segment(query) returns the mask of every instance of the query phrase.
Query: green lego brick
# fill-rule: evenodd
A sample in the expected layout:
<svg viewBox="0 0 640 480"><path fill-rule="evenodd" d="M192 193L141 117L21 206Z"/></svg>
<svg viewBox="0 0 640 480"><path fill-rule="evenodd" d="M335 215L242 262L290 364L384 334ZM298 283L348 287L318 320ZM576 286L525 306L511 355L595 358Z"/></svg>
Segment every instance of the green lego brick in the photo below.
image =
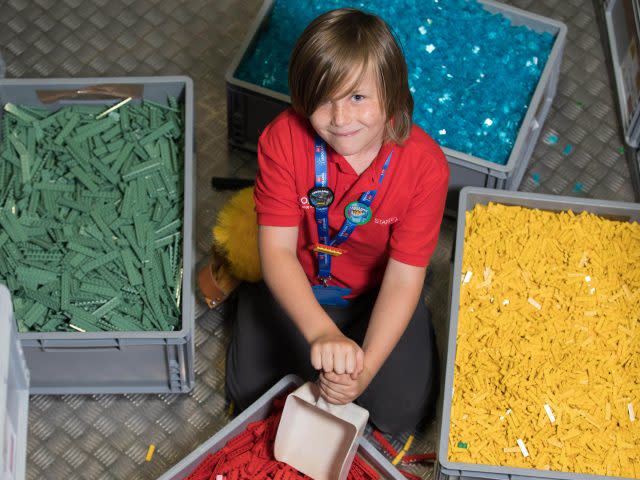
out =
<svg viewBox="0 0 640 480"><path fill-rule="evenodd" d="M21 178L23 183L28 183L31 178L31 172L30 170L31 160L28 149L15 133L15 130L9 137L10 142L18 153L20 161L21 174Z"/></svg>
<svg viewBox="0 0 640 480"><path fill-rule="evenodd" d="M105 146L104 153L100 152L100 153L96 150L93 151L94 155L102 161L102 163L106 164L107 165L113 163L118 157L119 151L109 152ZM118 172L113 172L116 173Z"/></svg>
<svg viewBox="0 0 640 480"><path fill-rule="evenodd" d="M79 181L84 185L92 192L97 192L99 188L95 181L91 178L94 177L79 166L73 166L70 170L74 175L77 179Z"/></svg>
<svg viewBox="0 0 640 480"><path fill-rule="evenodd" d="M130 130L131 126L129 114L129 110L125 108L123 108L120 113L120 122L121 128L124 134L126 135L126 133Z"/></svg>
<svg viewBox="0 0 640 480"><path fill-rule="evenodd" d="M68 270L62 273L61 280L61 287L60 291L61 299L61 308L66 309L70 305L71 287L71 274Z"/></svg>
<svg viewBox="0 0 640 480"><path fill-rule="evenodd" d="M106 179L116 187L120 180L120 176L116 174L106 165L100 160L94 157L90 157L89 161L92 166Z"/></svg>
<svg viewBox="0 0 640 480"><path fill-rule="evenodd" d="M85 275L91 271L110 262L114 260L118 257L119 253L118 251L112 251L95 259L94 259L84 264L76 274L76 278L79 278Z"/></svg>
<svg viewBox="0 0 640 480"><path fill-rule="evenodd" d="M95 224L100 231L104 237L106 243L110 245L114 245L113 240L113 233L105 222L98 210L94 209L90 213L91 218L94 220Z"/></svg>
<svg viewBox="0 0 640 480"><path fill-rule="evenodd" d="M110 300L94 311L92 314L94 317L98 318L102 317L113 310L120 305L122 301L120 297L115 297Z"/></svg>
<svg viewBox="0 0 640 480"><path fill-rule="evenodd" d="M122 129L120 123L119 125L119 122L112 125L109 129L102 134L100 138L105 142L107 143L114 139L114 138L122 133Z"/></svg>
<svg viewBox="0 0 640 480"><path fill-rule="evenodd" d="M57 274L54 272L40 268L26 267L22 266L17 268L16 271L17 277L20 282L28 283L37 285L50 282L57 278Z"/></svg>
<svg viewBox="0 0 640 480"><path fill-rule="evenodd" d="M23 109L18 106L11 103L6 103L4 106L4 110L19 119L26 124L30 124L38 119Z"/></svg>
<svg viewBox="0 0 640 480"><path fill-rule="evenodd" d="M78 211L83 213L87 213L90 211L90 207L88 205L78 202L66 197L58 197L57 202L59 205L67 207Z"/></svg>
<svg viewBox="0 0 640 480"><path fill-rule="evenodd" d="M114 174L118 174L121 169L125 163L129 160L134 148L134 144L128 143L123 145L121 149L113 151L118 153L115 161L111 168Z"/></svg>
<svg viewBox="0 0 640 480"><path fill-rule="evenodd" d="M98 258L103 252L99 251L94 248L88 247L79 243L76 241L69 241L67 244L67 248L71 251L77 252L87 257L94 258Z"/></svg>
<svg viewBox="0 0 640 480"><path fill-rule="evenodd" d="M73 142L81 142L89 138L102 133L111 128L114 124L114 120L109 117L87 124L77 128L73 136Z"/></svg>
<svg viewBox="0 0 640 480"><path fill-rule="evenodd" d="M57 145L63 145L66 139L73 130L78 124L80 121L80 115L74 113L66 122L64 126L58 133L56 137L54 138L53 143Z"/></svg>
<svg viewBox="0 0 640 480"><path fill-rule="evenodd" d="M51 113L47 111L46 117L39 119L38 122L41 128L46 130L56 124L60 119L64 119L68 113L67 109L62 108L55 112Z"/></svg>
<svg viewBox="0 0 640 480"><path fill-rule="evenodd" d="M75 326L77 330L87 332L98 332L102 330L96 324L98 319L78 306L69 306L65 311L69 318L69 326Z"/></svg>
<svg viewBox="0 0 640 480"><path fill-rule="evenodd" d="M28 298L54 311L60 310L60 303L58 299L48 292L44 292L38 289L23 288L24 295Z"/></svg>
<svg viewBox="0 0 640 480"><path fill-rule="evenodd" d="M99 285L87 282L83 282L80 286L80 291L89 293L105 297L110 297L110 298L118 296L118 291L110 286Z"/></svg>
<svg viewBox="0 0 640 480"><path fill-rule="evenodd" d="M43 332L54 332L59 330L64 327L65 323L64 317L58 316L47 315L46 321L38 331Z"/></svg>
<svg viewBox="0 0 640 480"><path fill-rule="evenodd" d="M182 222L179 218L169 223L156 230L155 233L157 237L161 237L179 231L182 226Z"/></svg>
<svg viewBox="0 0 640 480"><path fill-rule="evenodd" d="M76 190L73 184L62 183L50 182L38 182L34 184L34 188L37 190L56 191L54 192L72 193Z"/></svg>
<svg viewBox="0 0 640 480"><path fill-rule="evenodd" d="M107 143L107 149L109 152L113 152L121 150L124 146L128 144L128 142L124 139L116 139L118 140L113 140Z"/></svg>
<svg viewBox="0 0 640 480"><path fill-rule="evenodd" d="M176 129L176 127L173 121L170 121L157 128L151 133L139 141L142 146L148 143L152 142Z"/></svg>
<svg viewBox="0 0 640 480"><path fill-rule="evenodd" d="M24 229L16 217L13 213L4 209L0 209L0 224L11 239L15 242L26 242L28 239L27 235Z"/></svg>
<svg viewBox="0 0 640 480"><path fill-rule="evenodd" d="M128 181L150 173L160 168L160 162L156 161L149 161L137 165L132 169L121 177L124 181Z"/></svg>
<svg viewBox="0 0 640 480"><path fill-rule="evenodd" d="M148 105L172 112L179 113L180 111L177 106L177 102L175 106L168 105L164 105L160 103L150 100L146 99L144 100L143 101L143 105Z"/></svg>
<svg viewBox="0 0 640 480"><path fill-rule="evenodd" d="M22 316L22 320L25 326L30 329L36 324L43 322L47 309L45 306L39 303L35 302L27 312Z"/></svg>
<svg viewBox="0 0 640 480"><path fill-rule="evenodd" d="M136 260L133 253L130 249L124 249L120 251L122 259L124 263L127 274L130 284L134 286L142 284L142 278L136 265Z"/></svg>

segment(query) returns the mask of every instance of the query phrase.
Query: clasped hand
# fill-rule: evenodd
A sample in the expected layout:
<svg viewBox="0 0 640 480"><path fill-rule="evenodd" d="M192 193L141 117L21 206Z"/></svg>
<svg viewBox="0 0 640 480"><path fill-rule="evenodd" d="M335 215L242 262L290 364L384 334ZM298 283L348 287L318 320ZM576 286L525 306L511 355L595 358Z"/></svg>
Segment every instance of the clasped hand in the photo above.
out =
<svg viewBox="0 0 640 480"><path fill-rule="evenodd" d="M311 344L311 363L316 370L320 370L319 383L321 394L328 402L336 404L345 404L354 400L364 391L370 380L368 373L365 367L364 352L356 342L341 334L333 334L320 337Z"/></svg>

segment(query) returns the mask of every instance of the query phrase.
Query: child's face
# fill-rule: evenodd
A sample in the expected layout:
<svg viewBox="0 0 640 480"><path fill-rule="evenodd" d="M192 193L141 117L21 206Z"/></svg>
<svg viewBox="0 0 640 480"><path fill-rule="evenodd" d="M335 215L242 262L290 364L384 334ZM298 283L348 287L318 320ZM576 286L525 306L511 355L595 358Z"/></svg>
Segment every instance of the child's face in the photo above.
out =
<svg viewBox="0 0 640 480"><path fill-rule="evenodd" d="M375 157L383 141L386 121L386 117L379 98L376 78L372 70L368 70L353 91L341 91L336 97L320 104L310 117L310 121L313 127L323 140L329 144L334 150L349 160L350 157L356 159L370 156ZM349 85L354 81L353 76L345 83ZM360 72L355 71L354 77Z"/></svg>

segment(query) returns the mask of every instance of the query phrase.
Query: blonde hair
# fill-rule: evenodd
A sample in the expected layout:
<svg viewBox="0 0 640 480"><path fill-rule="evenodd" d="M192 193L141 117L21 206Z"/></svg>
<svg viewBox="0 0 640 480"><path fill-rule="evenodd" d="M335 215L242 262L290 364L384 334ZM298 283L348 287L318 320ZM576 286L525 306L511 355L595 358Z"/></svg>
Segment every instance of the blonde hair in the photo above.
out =
<svg viewBox="0 0 640 480"><path fill-rule="evenodd" d="M380 17L350 8L341 8L324 13L310 23L296 42L289 63L289 89L293 107L296 112L308 118L322 102L345 89L345 83L353 74L355 68L360 68L360 73L353 85L348 86L350 91L360 82L368 68L372 68L377 80L378 94L387 119L385 131L385 138L401 145L409 135L412 124L413 100L408 84L407 66L403 53L388 25Z"/></svg>

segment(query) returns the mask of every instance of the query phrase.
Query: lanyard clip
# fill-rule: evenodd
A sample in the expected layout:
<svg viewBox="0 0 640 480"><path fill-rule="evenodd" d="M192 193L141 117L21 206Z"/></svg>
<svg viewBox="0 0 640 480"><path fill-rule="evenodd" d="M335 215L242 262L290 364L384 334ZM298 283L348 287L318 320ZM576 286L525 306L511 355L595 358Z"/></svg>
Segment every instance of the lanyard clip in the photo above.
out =
<svg viewBox="0 0 640 480"><path fill-rule="evenodd" d="M318 253L322 253L333 256L337 256L341 255L346 252L346 250L335 246L326 245L321 243L315 243L309 248Z"/></svg>
<svg viewBox="0 0 640 480"><path fill-rule="evenodd" d="M331 277L330 276L328 277L318 277L318 278L324 287L327 287L328 285L328 281L329 281Z"/></svg>

